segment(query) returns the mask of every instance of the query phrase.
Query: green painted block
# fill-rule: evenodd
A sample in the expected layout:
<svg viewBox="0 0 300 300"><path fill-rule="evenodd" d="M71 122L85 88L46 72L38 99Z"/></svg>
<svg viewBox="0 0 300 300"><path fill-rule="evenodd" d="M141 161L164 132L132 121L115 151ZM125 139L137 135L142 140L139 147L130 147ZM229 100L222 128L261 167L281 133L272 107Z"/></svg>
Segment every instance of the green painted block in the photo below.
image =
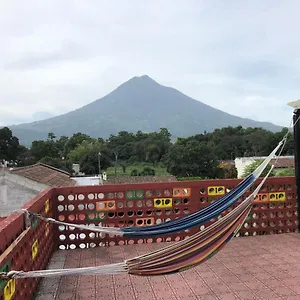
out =
<svg viewBox="0 0 300 300"><path fill-rule="evenodd" d="M90 221L98 221L105 220L106 218L106 212L98 211L93 211L95 212L90 212L86 214L87 219ZM92 216L93 214L93 218Z"/></svg>
<svg viewBox="0 0 300 300"><path fill-rule="evenodd" d="M129 190L127 191L126 192L126 198L129 200L139 199L143 199L144 197L144 191L142 190Z"/></svg>
<svg viewBox="0 0 300 300"><path fill-rule="evenodd" d="M37 227L38 222L38 218L35 216L33 216L33 218L31 226L33 229Z"/></svg>
<svg viewBox="0 0 300 300"><path fill-rule="evenodd" d="M10 263L9 261L5 263L0 269L0 273L3 272L9 272L10 270ZM3 289L7 283L9 281L7 280L0 280L0 291L3 290Z"/></svg>

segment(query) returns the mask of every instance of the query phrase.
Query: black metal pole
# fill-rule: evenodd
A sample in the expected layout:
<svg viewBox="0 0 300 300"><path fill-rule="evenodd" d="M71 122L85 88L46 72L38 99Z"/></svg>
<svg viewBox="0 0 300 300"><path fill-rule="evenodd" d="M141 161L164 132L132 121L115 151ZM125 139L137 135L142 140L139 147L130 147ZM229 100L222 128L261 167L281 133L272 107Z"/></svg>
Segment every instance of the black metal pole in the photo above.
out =
<svg viewBox="0 0 300 300"><path fill-rule="evenodd" d="M294 150L295 170L295 174L296 184L297 194L296 196L297 202L298 208L297 206L298 218L298 232L300 232L300 109L295 109L297 110L294 110L293 118L294 130Z"/></svg>

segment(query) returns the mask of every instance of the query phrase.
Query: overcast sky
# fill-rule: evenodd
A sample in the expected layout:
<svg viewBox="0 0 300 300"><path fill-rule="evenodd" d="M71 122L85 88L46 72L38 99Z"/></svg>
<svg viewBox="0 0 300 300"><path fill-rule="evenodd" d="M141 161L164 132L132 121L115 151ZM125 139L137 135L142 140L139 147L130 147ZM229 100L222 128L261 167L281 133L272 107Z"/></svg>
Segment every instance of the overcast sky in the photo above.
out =
<svg viewBox="0 0 300 300"><path fill-rule="evenodd" d="M93 1L85 0L29 0L25 1L9 0L0 0L0 125L23 122L51 114L60 114L78 108L103 96L131 77L147 74L163 85L171 86L196 99L214 107L236 115L262 121L270 121L277 124L287 126L292 116L292 110L286 103L300 98L300 0L202 0L153 0L149 1L135 0L97 0Z"/></svg>

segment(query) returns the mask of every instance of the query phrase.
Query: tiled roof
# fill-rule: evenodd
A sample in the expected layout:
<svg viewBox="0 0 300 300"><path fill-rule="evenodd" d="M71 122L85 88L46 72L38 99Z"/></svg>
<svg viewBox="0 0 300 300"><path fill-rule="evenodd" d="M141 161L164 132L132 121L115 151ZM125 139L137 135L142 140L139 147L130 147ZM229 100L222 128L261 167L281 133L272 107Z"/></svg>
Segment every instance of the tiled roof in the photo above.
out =
<svg viewBox="0 0 300 300"><path fill-rule="evenodd" d="M288 157L280 157L277 161L275 165L275 168L287 168L291 167L290 168L294 167L294 158ZM274 159L270 162L273 163L275 162L275 159Z"/></svg>
<svg viewBox="0 0 300 300"><path fill-rule="evenodd" d="M38 163L33 165L14 169L9 171L14 174L25 177L31 180L41 183L45 184L51 187L64 186L72 186L76 184L76 181L70 178L70 174L67 172L42 163Z"/></svg>
<svg viewBox="0 0 300 300"><path fill-rule="evenodd" d="M127 184L134 183L139 183L158 182L170 182L177 181L176 177L174 176L168 175L170 176L123 176L115 178L111 178L105 181L104 180L104 184L122 184L129 183Z"/></svg>

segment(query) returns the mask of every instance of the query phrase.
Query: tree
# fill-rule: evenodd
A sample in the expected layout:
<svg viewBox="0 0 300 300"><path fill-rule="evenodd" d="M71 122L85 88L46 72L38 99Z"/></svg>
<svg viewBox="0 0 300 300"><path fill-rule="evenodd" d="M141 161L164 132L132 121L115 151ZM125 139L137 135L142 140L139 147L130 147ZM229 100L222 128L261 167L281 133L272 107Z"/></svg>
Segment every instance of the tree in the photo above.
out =
<svg viewBox="0 0 300 300"><path fill-rule="evenodd" d="M92 151L94 152L90 152L83 156L81 160L80 161L80 171L83 172L88 175L92 175L99 174L99 167L98 160L99 156L97 151ZM107 154L102 152L101 153L101 158L100 156L101 162L101 171L105 170L109 167L111 166L111 162Z"/></svg>
<svg viewBox="0 0 300 300"><path fill-rule="evenodd" d="M48 133L48 139L52 141L55 139L56 139L56 137L54 133L53 132L49 132L51 133Z"/></svg>
<svg viewBox="0 0 300 300"><path fill-rule="evenodd" d="M68 153L73 150L85 140L86 141L90 141L95 140L89 136L90 135L85 134L78 132L80 133L73 134L69 139L64 146L64 156L67 156Z"/></svg>
<svg viewBox="0 0 300 300"><path fill-rule="evenodd" d="M71 162L63 160L59 159L61 158L56 158L45 156L47 157L42 158L39 162L49 165L58 169L60 169L68 172L71 173L73 172L72 167L72 166Z"/></svg>
<svg viewBox="0 0 300 300"><path fill-rule="evenodd" d="M295 176L295 169L293 168L286 168L286 169L278 171L276 175L279 176Z"/></svg>
<svg viewBox="0 0 300 300"><path fill-rule="evenodd" d="M38 161L45 157L59 158L60 157L60 153L57 147L56 146L55 142L47 140L47 141L40 140L38 141L33 141L30 151L36 161Z"/></svg>
<svg viewBox="0 0 300 300"><path fill-rule="evenodd" d="M166 161L167 169L169 173L175 176L182 177L192 177L199 176L203 178L214 178L223 177L223 171L218 167L219 163L217 158L214 153L214 149L210 147L206 144L193 140L185 141L183 140L176 143L170 150Z"/></svg>
<svg viewBox="0 0 300 300"><path fill-rule="evenodd" d="M7 127L3 127L5 128L0 129L0 162L3 161L11 161L15 162L16 161L18 156L22 150L19 143L19 139L17 137L13 136L12 131Z"/></svg>
<svg viewBox="0 0 300 300"><path fill-rule="evenodd" d="M250 174L259 166L260 166L263 161L264 160L257 160L250 164L251 165L246 166L242 177L246 177ZM264 170L260 176L261 177L265 177L271 168L271 167L270 163ZM269 176L271 176L269 177L275 176L274 170L272 170Z"/></svg>
<svg viewBox="0 0 300 300"><path fill-rule="evenodd" d="M96 153L101 152L102 148L103 150L103 144L102 144L97 140L84 140L79 144L71 151L69 153L67 156L68 159L73 163L79 163L83 157L89 153L94 152Z"/></svg>

